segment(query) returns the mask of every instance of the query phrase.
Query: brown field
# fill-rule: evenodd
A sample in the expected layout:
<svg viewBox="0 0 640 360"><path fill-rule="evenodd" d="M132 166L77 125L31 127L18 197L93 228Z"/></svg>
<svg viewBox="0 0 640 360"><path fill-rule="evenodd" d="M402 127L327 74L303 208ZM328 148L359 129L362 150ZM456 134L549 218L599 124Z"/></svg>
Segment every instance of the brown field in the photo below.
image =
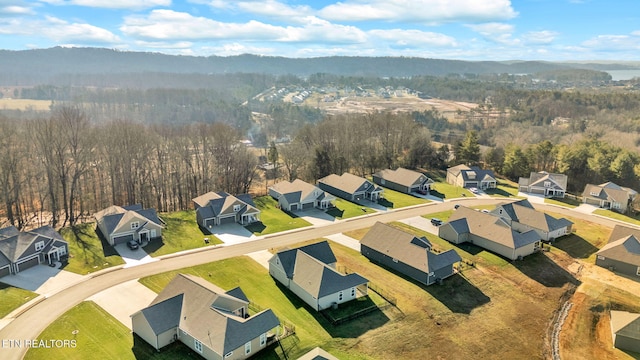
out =
<svg viewBox="0 0 640 360"><path fill-rule="evenodd" d="M42 111L49 111L51 103L51 101L45 100L20 99L4 98L0 98L0 110L19 110L23 111L27 110Z"/></svg>

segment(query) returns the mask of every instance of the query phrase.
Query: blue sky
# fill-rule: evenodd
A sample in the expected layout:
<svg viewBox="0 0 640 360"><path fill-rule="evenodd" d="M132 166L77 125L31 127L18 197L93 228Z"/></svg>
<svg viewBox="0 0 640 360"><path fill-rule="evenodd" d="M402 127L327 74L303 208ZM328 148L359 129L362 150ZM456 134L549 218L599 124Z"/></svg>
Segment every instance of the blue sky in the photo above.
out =
<svg viewBox="0 0 640 360"><path fill-rule="evenodd" d="M640 60L640 0L330 0L301 1L297 0L97 0L0 0L0 48L15 50L61 46L105 47L114 49L203 56L216 55L224 56L247 53L273 56L312 57L336 55L355 56L399 56L470 60L547 60L551 61L580 60Z"/></svg>

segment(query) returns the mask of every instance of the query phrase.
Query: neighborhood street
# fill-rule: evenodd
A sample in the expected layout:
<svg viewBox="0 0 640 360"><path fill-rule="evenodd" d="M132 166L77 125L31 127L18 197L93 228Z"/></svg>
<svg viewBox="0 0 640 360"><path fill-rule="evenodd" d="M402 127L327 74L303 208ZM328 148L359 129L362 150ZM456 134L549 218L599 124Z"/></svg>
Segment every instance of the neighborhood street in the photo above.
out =
<svg viewBox="0 0 640 360"><path fill-rule="evenodd" d="M163 256L160 260L129 267L116 267L94 275L88 275L85 281L80 282L45 298L20 314L0 330L0 340L15 340L38 339L38 335L52 322L74 306L100 292L120 284L143 277L159 273L256 252L272 248L281 247L308 240L372 226L376 221L387 222L398 221L436 212L452 209L455 204L470 206L495 204L510 200L503 198L475 198L457 200L440 203L432 203L384 212L380 212L325 225L305 228L279 234L269 235L252 241L226 246L208 247L201 250ZM586 220L608 227L612 227L619 222L602 217L576 212L570 209L551 205L538 204L534 206L539 209ZM0 351L0 359L21 359L28 349L24 348L10 348L2 347ZM69 334L69 339L73 338L73 334Z"/></svg>

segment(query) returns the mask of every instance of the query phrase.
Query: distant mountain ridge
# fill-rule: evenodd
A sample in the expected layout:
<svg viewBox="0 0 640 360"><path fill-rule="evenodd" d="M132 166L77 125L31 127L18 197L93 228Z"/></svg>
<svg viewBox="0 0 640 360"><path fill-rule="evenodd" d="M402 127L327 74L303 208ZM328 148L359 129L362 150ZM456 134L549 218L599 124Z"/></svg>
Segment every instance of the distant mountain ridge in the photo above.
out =
<svg viewBox="0 0 640 360"><path fill-rule="evenodd" d="M617 63L567 63L539 61L471 61L402 57L380 57L340 56L309 58L292 58L250 55L197 57L144 52L128 52L102 48L56 48L16 51L0 50L0 84L11 85L19 79L34 84L42 84L54 77L65 74L100 74L154 72L163 73L197 73L208 74L231 73L258 73L274 75L287 75L306 76L317 73L324 73L347 76L404 77L420 75L440 76L453 73L462 74L483 74L496 73L527 74L573 68L594 70L639 69L640 67L629 64Z"/></svg>

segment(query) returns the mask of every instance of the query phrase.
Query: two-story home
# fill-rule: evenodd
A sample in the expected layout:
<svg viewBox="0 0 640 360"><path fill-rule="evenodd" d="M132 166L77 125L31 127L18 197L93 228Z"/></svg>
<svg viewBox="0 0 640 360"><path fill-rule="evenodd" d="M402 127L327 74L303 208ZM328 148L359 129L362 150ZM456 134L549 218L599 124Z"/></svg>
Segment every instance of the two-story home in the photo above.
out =
<svg viewBox="0 0 640 360"><path fill-rule="evenodd" d="M248 310L249 300L239 287L226 291L203 279L192 275L178 274L158 295L149 306L131 315L133 332L157 350L176 341L180 341L203 358L212 360L231 359L246 359L266 348L275 338L280 322L270 308L251 315Z"/></svg>
<svg viewBox="0 0 640 360"><path fill-rule="evenodd" d="M330 208L336 197L322 190L318 187L298 179L291 181L283 181L275 184L269 187L269 195L278 201L280 208L289 211L306 210L315 208L324 210Z"/></svg>
<svg viewBox="0 0 640 360"><path fill-rule="evenodd" d="M442 252L432 251L432 244L424 237L419 237L378 221L361 240L361 254L373 262L377 263L406 275L423 284L428 285L439 282L455 273L454 265L462 261L461 257L452 249Z"/></svg>
<svg viewBox="0 0 640 360"><path fill-rule="evenodd" d="M50 264L64 260L68 257L69 253L68 243L51 227L47 225L30 231L21 232L13 226L11 226L0 229L0 277L12 274L16 274L24 270L42 263Z"/></svg>
<svg viewBox="0 0 640 360"><path fill-rule="evenodd" d="M500 255L511 260L519 259L536 252L541 249L541 239L535 230L531 230L521 233L513 229L506 220L494 214L486 213L462 206L460 206L452 215L447 223L445 223L438 228L438 235L442 238L450 242L457 244L468 242Z"/></svg>
<svg viewBox="0 0 640 360"><path fill-rule="evenodd" d="M345 275L338 272L335 267L337 261L327 241L323 241L318 243L278 252L269 260L269 272L273 278L289 289L312 308L319 311L366 295L368 290L368 280L355 273Z"/></svg>
<svg viewBox="0 0 640 360"><path fill-rule="evenodd" d="M543 212L537 211L528 200L524 199L515 202L499 204L491 213L497 215L506 220L509 225L515 230L521 233L531 230L535 230L543 241L552 241L557 238L571 233L573 223L565 218L556 218Z"/></svg>
<svg viewBox="0 0 640 360"><path fill-rule="evenodd" d="M614 210L623 213L625 213L630 205L637 195L636 191L626 187L619 186L612 182L607 182L599 185L587 184L582 194L583 199L583 203L588 204L595 205L602 208Z"/></svg>
<svg viewBox="0 0 640 360"><path fill-rule="evenodd" d="M521 177L519 179L519 191L525 193L538 194L547 197L553 197L564 198L567 188L568 177L564 174L550 173L543 171L539 172L531 172L529 178Z"/></svg>
<svg viewBox="0 0 640 360"><path fill-rule="evenodd" d="M225 224L237 223L243 225L247 225L254 222L259 221L260 210L255 205L250 195L245 194L234 196L224 192L209 192L193 199L192 199L196 213L197 222L202 228L206 229Z"/></svg>
<svg viewBox="0 0 640 360"><path fill-rule="evenodd" d="M364 178L346 172L340 176L335 174L329 175L319 180L318 181L318 185L321 189L341 198L352 201L359 201L364 199L376 202L382 195L383 189Z"/></svg>
<svg viewBox="0 0 640 360"><path fill-rule="evenodd" d="M432 179L419 172L403 168L399 168L395 170L388 169L379 171L373 174L372 178L374 183L388 188L394 190L408 194L416 192L428 192L431 186L434 182Z"/></svg>
<svg viewBox="0 0 640 360"><path fill-rule="evenodd" d="M161 220L158 216L156 210L151 208L143 209L141 204L126 206L121 206L113 205L95 214L94 215L99 230L110 245L116 245L134 240L140 244L145 245L152 239L161 237L162 233L163 225Z"/></svg>
<svg viewBox="0 0 640 360"><path fill-rule="evenodd" d="M612 231L608 243L599 250L596 254L596 259L595 264L604 268L633 277L640 277L640 229L621 225L616 225Z"/></svg>
<svg viewBox="0 0 640 360"><path fill-rule="evenodd" d="M475 187L483 190L497 188L497 181L492 170L484 170L474 166L472 167L462 164L461 164L447 169L446 181L450 184L465 188Z"/></svg>

